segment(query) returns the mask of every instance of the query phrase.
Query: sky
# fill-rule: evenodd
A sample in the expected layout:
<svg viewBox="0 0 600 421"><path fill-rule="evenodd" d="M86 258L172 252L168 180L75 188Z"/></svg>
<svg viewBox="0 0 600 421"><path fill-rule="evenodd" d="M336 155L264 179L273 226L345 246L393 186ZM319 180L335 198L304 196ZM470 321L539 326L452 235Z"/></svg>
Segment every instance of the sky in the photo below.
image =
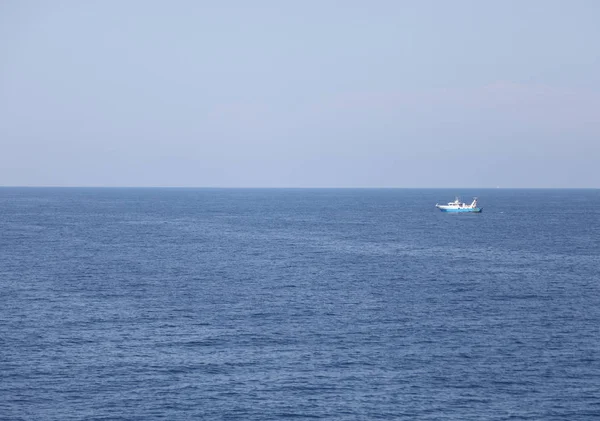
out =
<svg viewBox="0 0 600 421"><path fill-rule="evenodd" d="M152 0L56 1L0 0L0 186L158 186L209 187L539 187L543 188L600 187L600 2L594 0L414 1L389 0L215 1Z"/></svg>

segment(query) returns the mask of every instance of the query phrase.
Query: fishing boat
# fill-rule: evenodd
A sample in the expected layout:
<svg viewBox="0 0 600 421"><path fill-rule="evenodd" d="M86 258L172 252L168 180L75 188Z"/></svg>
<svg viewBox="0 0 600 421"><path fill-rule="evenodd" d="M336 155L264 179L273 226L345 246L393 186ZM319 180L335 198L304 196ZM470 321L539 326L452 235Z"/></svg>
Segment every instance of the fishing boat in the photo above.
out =
<svg viewBox="0 0 600 421"><path fill-rule="evenodd" d="M465 212L482 213L483 208L478 207L477 202L477 198L475 197L472 203L468 204L461 202L457 196L454 202L450 202L446 205L442 205L436 204L435 206L443 212Z"/></svg>

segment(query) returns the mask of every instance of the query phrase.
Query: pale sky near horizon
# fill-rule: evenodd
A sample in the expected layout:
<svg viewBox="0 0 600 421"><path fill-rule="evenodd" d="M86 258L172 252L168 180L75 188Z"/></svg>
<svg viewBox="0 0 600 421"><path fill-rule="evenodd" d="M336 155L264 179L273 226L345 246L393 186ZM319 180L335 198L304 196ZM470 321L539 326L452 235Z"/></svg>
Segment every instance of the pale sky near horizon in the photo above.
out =
<svg viewBox="0 0 600 421"><path fill-rule="evenodd" d="M600 187L600 1L340 1L318 0L290 1L50 1L0 0L0 185L29 186L382 187Z"/></svg>

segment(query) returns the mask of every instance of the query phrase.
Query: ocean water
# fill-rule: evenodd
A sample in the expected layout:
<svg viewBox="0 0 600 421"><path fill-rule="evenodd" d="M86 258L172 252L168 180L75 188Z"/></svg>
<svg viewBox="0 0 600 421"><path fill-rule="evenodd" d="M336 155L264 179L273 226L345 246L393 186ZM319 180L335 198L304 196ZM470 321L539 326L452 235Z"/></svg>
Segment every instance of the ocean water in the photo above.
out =
<svg viewBox="0 0 600 421"><path fill-rule="evenodd" d="M0 188L0 420L268 420L303 419L342 420L600 420L600 190L464 190L108 189ZM445 214L432 205L453 200L457 192L466 200L478 194L483 214Z"/></svg>

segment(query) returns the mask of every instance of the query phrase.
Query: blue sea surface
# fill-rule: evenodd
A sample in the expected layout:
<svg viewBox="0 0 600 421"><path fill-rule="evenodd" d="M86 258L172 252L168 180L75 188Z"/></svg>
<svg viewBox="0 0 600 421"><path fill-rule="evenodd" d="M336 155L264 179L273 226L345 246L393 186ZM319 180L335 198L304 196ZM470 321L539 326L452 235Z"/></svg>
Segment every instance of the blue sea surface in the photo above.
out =
<svg viewBox="0 0 600 421"><path fill-rule="evenodd" d="M172 189L0 188L0 420L259 420L312 419L333 420L600 420L600 190L272 189ZM477 194L483 214L446 214L435 209L434 204L453 200L457 192L467 201Z"/></svg>

